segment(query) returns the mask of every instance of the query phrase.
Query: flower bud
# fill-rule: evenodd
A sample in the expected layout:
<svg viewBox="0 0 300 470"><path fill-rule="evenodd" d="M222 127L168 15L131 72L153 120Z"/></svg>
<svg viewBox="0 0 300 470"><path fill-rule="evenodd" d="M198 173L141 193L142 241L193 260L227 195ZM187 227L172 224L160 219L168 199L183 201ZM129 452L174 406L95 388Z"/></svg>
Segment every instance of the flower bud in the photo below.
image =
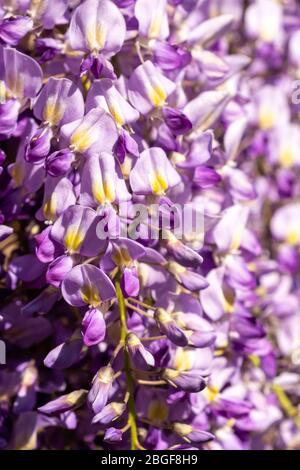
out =
<svg viewBox="0 0 300 470"><path fill-rule="evenodd" d="M135 297L139 294L140 286L137 270L135 267L129 268L130 267L125 267L122 273L121 281L121 285L122 291L125 297Z"/></svg>
<svg viewBox="0 0 300 470"><path fill-rule="evenodd" d="M101 55L89 54L83 61L80 67L80 71L81 75L82 75L90 71L96 79L103 78L108 78L115 81L116 77L112 64L106 59Z"/></svg>
<svg viewBox="0 0 300 470"><path fill-rule="evenodd" d="M100 368L94 377L90 391L89 391L87 400L89 405L92 409L95 414L96 414L103 410L103 409L107 403L111 390L114 377L114 370L109 366Z"/></svg>
<svg viewBox="0 0 300 470"><path fill-rule="evenodd" d="M130 134L122 129L113 149L115 156L117 157L121 164L125 161L126 154L130 154L134 156L138 157L139 153L138 150L138 146L136 142L130 135Z"/></svg>
<svg viewBox="0 0 300 470"><path fill-rule="evenodd" d="M35 236L36 246L36 255L41 262L45 263L53 261L55 254L55 244L51 239L49 235L50 235L51 227L49 226L41 232Z"/></svg>
<svg viewBox="0 0 300 470"><path fill-rule="evenodd" d="M182 423L173 423L173 431L181 437L188 442L200 443L209 441L213 439L214 439L214 435L206 431L197 428L191 425L186 424Z"/></svg>
<svg viewBox="0 0 300 470"><path fill-rule="evenodd" d="M178 326L174 319L166 310L162 308L158 308L155 312L154 317L161 332L167 336L175 345L182 347L186 346L188 344L188 340L186 336L182 330Z"/></svg>
<svg viewBox="0 0 300 470"><path fill-rule="evenodd" d="M126 409L126 404L124 403L115 402L111 402L102 409L99 413L95 415L92 421L93 424L97 423L106 424L107 424L117 419L123 414Z"/></svg>
<svg viewBox="0 0 300 470"><path fill-rule="evenodd" d="M48 125L38 129L30 140L27 146L25 154L25 160L31 163L36 164L41 162L48 154L50 150L52 136L53 134L51 129Z"/></svg>
<svg viewBox="0 0 300 470"><path fill-rule="evenodd" d="M215 186L221 181L221 177L220 176L214 169L207 166L201 165L195 169L195 170L193 178L193 182L196 187L202 188L204 189L209 188Z"/></svg>
<svg viewBox="0 0 300 470"><path fill-rule="evenodd" d="M113 427L106 429L106 431L104 437L104 441L109 443L113 443L122 441L122 438L123 434L121 430Z"/></svg>
<svg viewBox="0 0 300 470"><path fill-rule="evenodd" d="M152 355L142 344L138 337L133 333L128 333L126 340L126 345L132 361L136 368L145 369L145 368L154 367L155 363L154 357Z"/></svg>
<svg viewBox="0 0 300 470"><path fill-rule="evenodd" d="M87 311L83 319L82 324L82 330L83 338L85 345L90 346L97 344L104 340L106 332L106 324L102 313L99 309L95 308L96 309L91 309Z"/></svg>
<svg viewBox="0 0 300 470"><path fill-rule="evenodd" d="M154 60L159 66L163 70L172 70L185 67L192 61L192 57L190 52L179 47L175 45L171 45L165 42L156 41L154 51Z"/></svg>
<svg viewBox="0 0 300 470"><path fill-rule="evenodd" d="M51 401L44 405L38 408L39 412L50 415L57 413L62 413L76 408L84 403L87 391L83 389L80 389L65 395L63 395L56 399Z"/></svg>
<svg viewBox="0 0 300 470"><path fill-rule="evenodd" d="M184 267L178 263L172 261L169 264L169 270L180 284L181 284L187 289L191 291L197 291L208 287L208 283L205 278L195 271L189 270Z"/></svg>
<svg viewBox="0 0 300 470"><path fill-rule="evenodd" d="M67 148L52 153L47 159L46 162L46 170L48 174L54 177L62 176L66 174L70 170L72 162L74 161L75 157L74 153Z"/></svg>
<svg viewBox="0 0 300 470"><path fill-rule="evenodd" d="M77 362L80 358L82 347L82 339L79 331L77 329L70 338L66 341L62 343L50 351L44 360L44 365L47 367L60 370L65 369L71 366Z"/></svg>
<svg viewBox="0 0 300 470"><path fill-rule="evenodd" d="M66 255L62 255L51 262L48 268L46 275L47 282L55 287L59 287L61 283L65 278L68 273L69 273L73 266L74 262L71 256Z"/></svg>
<svg viewBox="0 0 300 470"><path fill-rule="evenodd" d="M23 16L19 16L15 17L12 16L7 18L2 19L0 23L0 39L5 43L12 46L16 46L19 43L20 39L26 35L28 31L30 31L33 25L32 19L28 17Z"/></svg>
<svg viewBox="0 0 300 470"><path fill-rule="evenodd" d="M198 392L202 390L206 387L206 382L204 378L200 375L200 371L198 370L183 371L179 371L172 369L166 368L162 374L162 378L166 380L172 386L181 390L194 393Z"/></svg>
<svg viewBox="0 0 300 470"><path fill-rule="evenodd" d="M182 135L188 132L192 129L192 124L185 114L175 109L170 108L166 106L163 110L163 116L167 125L174 135Z"/></svg>

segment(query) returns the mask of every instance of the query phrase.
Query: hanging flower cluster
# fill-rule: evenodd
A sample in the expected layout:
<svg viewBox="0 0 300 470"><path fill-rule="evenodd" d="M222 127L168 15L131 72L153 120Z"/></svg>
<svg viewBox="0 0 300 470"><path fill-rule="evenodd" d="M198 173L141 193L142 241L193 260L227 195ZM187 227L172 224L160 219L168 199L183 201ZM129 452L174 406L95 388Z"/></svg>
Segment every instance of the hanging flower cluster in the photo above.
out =
<svg viewBox="0 0 300 470"><path fill-rule="evenodd" d="M201 0L0 0L0 298L0 449L300 449L300 257L300 137L298 80L300 73L300 5L296 0Z"/></svg>

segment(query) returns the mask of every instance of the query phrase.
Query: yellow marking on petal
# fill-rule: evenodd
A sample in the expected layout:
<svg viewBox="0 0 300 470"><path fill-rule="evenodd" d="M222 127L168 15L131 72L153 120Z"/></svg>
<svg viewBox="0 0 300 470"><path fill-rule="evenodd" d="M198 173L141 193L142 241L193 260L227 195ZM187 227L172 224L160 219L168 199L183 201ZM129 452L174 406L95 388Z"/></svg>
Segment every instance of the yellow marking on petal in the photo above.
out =
<svg viewBox="0 0 300 470"><path fill-rule="evenodd" d="M271 110L266 108L262 108L259 113L259 125L262 130L268 130L272 128L274 126L275 122L275 117L276 119L275 113Z"/></svg>
<svg viewBox="0 0 300 470"><path fill-rule="evenodd" d="M292 229L289 231L288 232L286 238L286 242L291 245L294 246L299 244L300 242L300 233L298 230Z"/></svg>
<svg viewBox="0 0 300 470"><path fill-rule="evenodd" d="M103 48L105 44L107 33L107 28L105 25L101 24L98 24L96 30L96 39L98 47L98 50L104 49Z"/></svg>
<svg viewBox="0 0 300 470"><path fill-rule="evenodd" d="M223 356L225 353L227 348L225 347L221 348L219 348L214 351L214 356L217 357Z"/></svg>
<svg viewBox="0 0 300 470"><path fill-rule="evenodd" d="M239 230L233 237L230 247L230 251L235 251L239 249L241 241L242 235L242 234Z"/></svg>
<svg viewBox="0 0 300 470"><path fill-rule="evenodd" d="M45 215L46 220L54 222L56 218L57 201L56 198L55 194L52 194L47 202L45 202L43 209L44 217Z"/></svg>
<svg viewBox="0 0 300 470"><path fill-rule="evenodd" d="M160 171L150 175L150 182L153 193L157 195L163 195L168 188L168 183L166 179L164 174Z"/></svg>
<svg viewBox="0 0 300 470"><path fill-rule="evenodd" d="M30 233L33 235L38 235L36 234L40 233L40 227L36 224L35 226L34 224L31 228Z"/></svg>
<svg viewBox="0 0 300 470"><path fill-rule="evenodd" d="M62 118L64 113L64 110L57 98L57 97L53 96L48 98L44 109L43 114L44 121L48 122L52 125L57 125Z"/></svg>
<svg viewBox="0 0 300 470"><path fill-rule="evenodd" d="M155 107L160 107L164 105L167 98L166 92L165 91L160 84L158 84L152 85L152 84L148 86L148 95L150 100Z"/></svg>
<svg viewBox="0 0 300 470"><path fill-rule="evenodd" d="M91 86L91 82L92 83L88 76L87 72L86 74L84 74L81 78L81 82L83 86L85 92L87 93L89 90Z"/></svg>
<svg viewBox="0 0 300 470"><path fill-rule="evenodd" d="M66 398L67 398L67 403L70 405L74 405L79 401L81 397L85 395L86 392L82 390L77 390L68 394Z"/></svg>
<svg viewBox="0 0 300 470"><path fill-rule="evenodd" d="M5 82L1 80L0 83L0 101L1 103L5 102L6 98L6 89Z"/></svg>
<svg viewBox="0 0 300 470"><path fill-rule="evenodd" d="M277 33L273 26L267 22L266 22L261 29L260 34L260 38L265 42L272 42L275 38Z"/></svg>
<svg viewBox="0 0 300 470"><path fill-rule="evenodd" d="M20 187L22 185L24 178L24 167L21 162L16 162L12 168L11 173L11 175L15 184L16 187Z"/></svg>
<svg viewBox="0 0 300 470"><path fill-rule="evenodd" d="M192 368L193 362L193 358L192 351L186 350L182 348L177 348L176 351L174 361L174 369L175 369L179 371L184 371L189 370Z"/></svg>
<svg viewBox="0 0 300 470"><path fill-rule="evenodd" d="M105 203L105 199L106 199L104 190L103 185L102 183L94 183L92 186L92 192L95 199L100 205L104 205Z"/></svg>
<svg viewBox="0 0 300 470"><path fill-rule="evenodd" d="M112 203L115 199L115 190L114 186L111 182L107 181L104 184L104 191L106 196L106 200L108 203Z"/></svg>
<svg viewBox="0 0 300 470"><path fill-rule="evenodd" d="M122 174L125 179L127 179L129 176L130 172L132 168L132 160L126 155L123 163L120 165Z"/></svg>
<svg viewBox="0 0 300 470"><path fill-rule="evenodd" d="M34 17L39 16L44 12L47 6L47 3L45 3L45 0L31 0L31 5L29 11L30 16Z"/></svg>
<svg viewBox="0 0 300 470"><path fill-rule="evenodd" d="M193 427L190 425L183 423L174 423L173 428L176 433L183 437L187 436L193 431Z"/></svg>
<svg viewBox="0 0 300 470"><path fill-rule="evenodd" d="M257 368L261 366L260 365L261 361L259 356L252 354L248 356L249 359L254 366L255 367Z"/></svg>
<svg viewBox="0 0 300 470"><path fill-rule="evenodd" d="M79 127L79 129L75 131L72 135L70 140L71 144L76 152L82 153L88 149L91 145L93 142L92 136L88 130L81 127Z"/></svg>
<svg viewBox="0 0 300 470"><path fill-rule="evenodd" d="M186 158L184 154L177 152L172 152L171 156L171 160L175 165L179 163L185 162L186 160Z"/></svg>
<svg viewBox="0 0 300 470"><path fill-rule="evenodd" d="M125 121L122 115L120 108L117 103L111 104L113 103L108 103L108 107L111 114L114 119L119 127L121 127L125 122Z"/></svg>
<svg viewBox="0 0 300 470"><path fill-rule="evenodd" d="M120 267L124 267L128 266L132 264L132 260L130 255L127 249L122 247L120 248L118 248L116 247L115 251L112 256L112 259L116 265Z"/></svg>
<svg viewBox="0 0 300 470"><path fill-rule="evenodd" d="M234 307L232 303L228 302L228 301L224 296L223 308L225 313L232 313L234 309Z"/></svg>
<svg viewBox="0 0 300 470"><path fill-rule="evenodd" d="M81 296L83 301L87 304L93 307L97 307L101 304L101 300L97 289L94 285L88 284L81 288Z"/></svg>
<svg viewBox="0 0 300 470"><path fill-rule="evenodd" d="M279 159L280 163L284 168L288 168L292 166L295 160L295 152L293 148L289 146L285 146L280 152Z"/></svg>
<svg viewBox="0 0 300 470"><path fill-rule="evenodd" d="M36 449L37 443L37 430L34 430L33 432L27 441L22 445L17 446L16 449L17 450L32 450Z"/></svg>
<svg viewBox="0 0 300 470"><path fill-rule="evenodd" d="M73 252L74 252L78 251L84 239L84 233L81 232L77 227L71 226L67 229L67 231L65 237L65 245L68 251Z"/></svg>
<svg viewBox="0 0 300 470"><path fill-rule="evenodd" d="M30 366L28 367L27 367L23 374L22 379L22 385L26 387L29 387L34 384L34 383L37 378L37 371L35 367L34 366Z"/></svg>
<svg viewBox="0 0 300 470"><path fill-rule="evenodd" d="M115 419L119 416L121 415L124 410L124 406L123 403L113 402L111 402L111 407L116 414L116 418L113 419Z"/></svg>
<svg viewBox="0 0 300 470"><path fill-rule="evenodd" d="M234 427L236 423L236 419L232 418L230 418L226 423L226 427L230 428Z"/></svg>
<svg viewBox="0 0 300 470"><path fill-rule="evenodd" d="M103 183L95 183L92 185L92 189L93 195L95 199L99 204L103 205L106 203L112 203L115 199L116 195L115 194L115 189L112 183L108 181L107 181Z"/></svg>
<svg viewBox="0 0 300 470"><path fill-rule="evenodd" d="M90 50L94 50L98 51L102 50L105 44L107 33L107 27L101 23L97 25L93 24L87 31L87 42L90 49Z"/></svg>
<svg viewBox="0 0 300 470"><path fill-rule="evenodd" d="M168 408L165 403L161 400L159 400L155 399L150 402L147 412L148 418L151 422L157 423L161 423L166 421L168 417Z"/></svg>
<svg viewBox="0 0 300 470"><path fill-rule="evenodd" d="M157 38L160 32L161 26L161 22L162 18L160 16L156 15L155 15L151 22L149 30L149 37L152 38Z"/></svg>
<svg viewBox="0 0 300 470"><path fill-rule="evenodd" d="M16 74L12 73L8 75L6 81L7 84L9 89L15 97L23 98L24 84L24 80L22 75L19 75L17 79L15 75Z"/></svg>
<svg viewBox="0 0 300 470"><path fill-rule="evenodd" d="M213 385L208 385L206 389L205 390L206 395L209 402L213 402L216 398L219 393L219 389Z"/></svg>

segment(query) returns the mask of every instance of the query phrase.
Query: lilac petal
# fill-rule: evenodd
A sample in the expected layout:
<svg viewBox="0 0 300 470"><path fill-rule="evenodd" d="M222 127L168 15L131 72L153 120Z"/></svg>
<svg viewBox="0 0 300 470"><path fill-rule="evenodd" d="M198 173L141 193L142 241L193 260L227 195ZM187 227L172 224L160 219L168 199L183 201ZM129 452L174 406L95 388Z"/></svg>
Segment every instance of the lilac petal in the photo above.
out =
<svg viewBox="0 0 300 470"><path fill-rule="evenodd" d="M76 331L68 340L61 344L57 346L52 350L48 354L44 360L44 364L46 367L61 370L70 367L77 362L80 358L82 347L82 339L80 333Z"/></svg>
<svg viewBox="0 0 300 470"><path fill-rule="evenodd" d="M105 151L110 152L112 149L118 137L117 129L112 117L101 108L93 108L80 121L76 121L69 124L64 125L61 130L62 137L69 142L71 150L89 156Z"/></svg>
<svg viewBox="0 0 300 470"><path fill-rule="evenodd" d="M35 60L28 56L14 49L8 48L3 48L3 60L4 68L0 72L0 79L5 81L6 85L13 94L20 99L24 97L29 98L34 98L41 87L43 75L41 68Z"/></svg>
<svg viewBox="0 0 300 470"><path fill-rule="evenodd" d="M42 406L38 408L39 412L49 415L57 413L62 413L76 408L85 402L85 398L87 393L86 390L81 389L72 392L66 395L63 395L58 398L53 400Z"/></svg>
<svg viewBox="0 0 300 470"><path fill-rule="evenodd" d="M81 92L73 82L66 78L56 78L50 77L46 84L42 89L34 105L33 109L35 117L41 121L46 122L54 126L61 126L75 120L82 118L84 114L84 100Z"/></svg>
<svg viewBox="0 0 300 470"><path fill-rule="evenodd" d="M5 225L0 224L0 241L4 240L6 238L11 234L13 233L13 228Z"/></svg>
<svg viewBox="0 0 300 470"><path fill-rule="evenodd" d="M97 234L97 225L99 222L99 218L94 210L87 207L77 205L73 205L68 207L54 224L51 230L51 238L57 242L65 246L66 250L71 254L76 253L80 253L86 256L95 256L105 249L106 241L98 239Z"/></svg>
<svg viewBox="0 0 300 470"><path fill-rule="evenodd" d="M169 28L167 12L166 8L167 4L167 0L155 0L151 1L151 5L147 0L137 0L135 6L135 17L137 18L139 25L139 31L140 35L152 39L164 39L168 37L169 33Z"/></svg>
<svg viewBox="0 0 300 470"><path fill-rule="evenodd" d="M135 69L130 78L128 84L128 94L131 104L142 114L146 114L154 108L163 106L165 103L168 97L175 89L175 84L161 73L159 69L154 66L151 61L146 61Z"/></svg>
<svg viewBox="0 0 300 470"><path fill-rule="evenodd" d="M45 183L43 204L41 209L38 213L37 218L41 220L45 220L53 222L70 206L74 205L76 198L74 192L73 186L70 180L66 178L55 178L48 176ZM52 231L51 234L52 237Z"/></svg>
<svg viewBox="0 0 300 470"><path fill-rule="evenodd" d="M124 179L119 176L116 169L116 162L112 154L105 152L101 152L99 156L95 155L89 157L84 166L82 174L82 178L80 202L83 204L93 206L111 204L117 201L128 201L131 197L127 189Z"/></svg>
<svg viewBox="0 0 300 470"><path fill-rule="evenodd" d="M14 131L16 127L17 123L18 116L20 108L20 105L18 101L14 99L10 99L5 102L0 104L0 134L10 136Z"/></svg>
<svg viewBox="0 0 300 470"><path fill-rule="evenodd" d="M69 38L72 49L82 50L86 52L102 52L105 56L110 57L120 50L124 42L126 30L124 18L120 11L112 1L108 0L87 0L80 4L76 9L72 16L69 31Z"/></svg>
<svg viewBox="0 0 300 470"><path fill-rule="evenodd" d="M95 266L87 264L83 265L79 265L73 268L66 276L62 283L62 293L65 300L71 305L79 307L87 305L95 307L99 306L103 302L107 301L115 297L115 289L113 284L105 273Z"/></svg>
<svg viewBox="0 0 300 470"><path fill-rule="evenodd" d="M66 255L62 255L51 262L48 268L46 275L47 282L55 287L59 287L61 283L65 278L72 268L74 263L72 258Z"/></svg>
<svg viewBox="0 0 300 470"><path fill-rule="evenodd" d="M134 122L139 118L139 112L130 105L116 88L111 80L107 79L103 79L101 80L95 80L88 93L86 103L86 110L88 111L93 108L100 107L110 114L114 119L117 125L120 126Z"/></svg>
<svg viewBox="0 0 300 470"><path fill-rule="evenodd" d="M181 180L180 176L173 167L163 150L157 147L154 147L142 152L133 169L130 174L130 184L133 191L137 194L154 194L162 196L168 189L177 185Z"/></svg>

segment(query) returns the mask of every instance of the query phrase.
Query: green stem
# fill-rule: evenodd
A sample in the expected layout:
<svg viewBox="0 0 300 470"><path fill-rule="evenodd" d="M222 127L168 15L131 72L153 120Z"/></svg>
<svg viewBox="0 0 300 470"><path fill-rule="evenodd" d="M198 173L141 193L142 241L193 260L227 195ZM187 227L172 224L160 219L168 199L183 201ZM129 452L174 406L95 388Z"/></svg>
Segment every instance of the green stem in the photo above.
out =
<svg viewBox="0 0 300 470"><path fill-rule="evenodd" d="M128 424L130 425L131 439L131 450L137 450L142 448L139 442L138 437L136 419L135 403L134 398L134 383L133 378L131 374L131 368L129 355L125 345L126 337L128 332L126 318L126 309L125 300L120 286L120 282L119 277L117 277L116 284L116 292L119 305L121 332L120 337L121 343L124 347L124 367L127 385L127 389L129 393L128 406Z"/></svg>

